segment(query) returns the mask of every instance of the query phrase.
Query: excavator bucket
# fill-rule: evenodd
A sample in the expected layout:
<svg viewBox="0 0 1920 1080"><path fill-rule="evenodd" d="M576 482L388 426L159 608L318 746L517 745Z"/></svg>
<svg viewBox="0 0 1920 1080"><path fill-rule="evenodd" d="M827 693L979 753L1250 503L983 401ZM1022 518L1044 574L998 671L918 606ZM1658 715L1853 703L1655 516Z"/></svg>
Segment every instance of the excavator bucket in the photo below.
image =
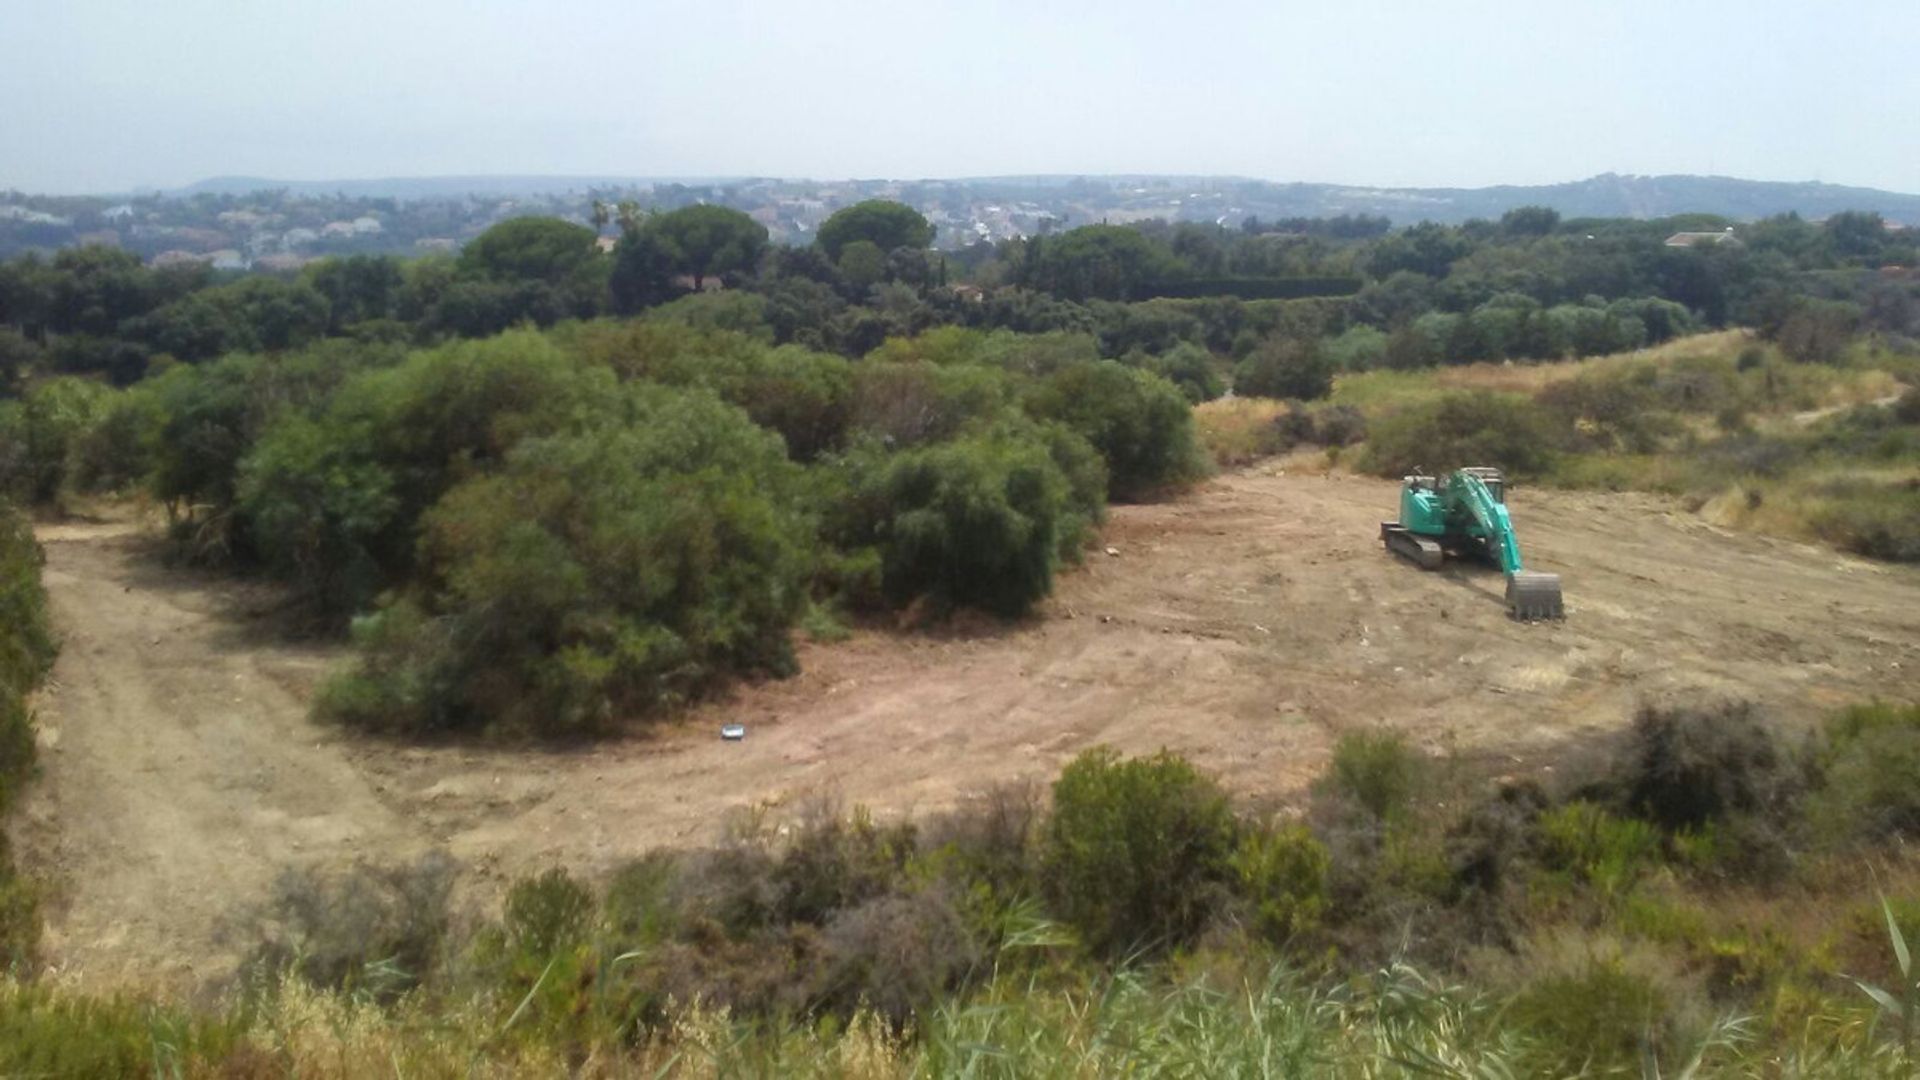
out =
<svg viewBox="0 0 1920 1080"><path fill-rule="evenodd" d="M1533 621L1565 618L1560 579L1556 574L1521 571L1508 577L1506 595L1509 614L1517 620Z"/></svg>

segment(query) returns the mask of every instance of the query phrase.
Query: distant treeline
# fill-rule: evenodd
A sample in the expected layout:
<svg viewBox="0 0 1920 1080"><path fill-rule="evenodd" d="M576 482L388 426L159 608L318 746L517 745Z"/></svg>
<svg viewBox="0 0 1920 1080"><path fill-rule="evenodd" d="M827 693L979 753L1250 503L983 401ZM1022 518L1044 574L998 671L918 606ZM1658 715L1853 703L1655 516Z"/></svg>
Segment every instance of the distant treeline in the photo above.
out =
<svg viewBox="0 0 1920 1080"><path fill-rule="evenodd" d="M601 315L630 315L688 298L689 317L852 357L935 326L1094 333L1108 357L1185 342L1240 360L1284 322L1288 336L1380 342L1400 334L1402 348L1347 349L1349 365L1404 365L1637 347L1694 327L1800 324L1799 337L1826 339L1858 329L1916 337L1915 237L1865 213L1839 214L1817 225L1788 215L1738 227L1716 218L1563 221L1551 210L1523 207L1495 221L1383 231L1384 219L1360 217L1223 226L1187 224L1097 225L945 255L929 250L932 226L902 203L868 202L836 213L810 248L770 246L765 228L737 210L703 204L652 214L633 204L595 207L602 230L620 233L608 252L595 229L554 218L515 218L487 230L457 255L330 257L288 274L220 274L201 264L151 268L124 251L91 246L0 262L0 384L51 373L99 375L124 386L166 363L303 347L328 336L417 345ZM1642 324L1583 330L1574 309L1607 311ZM1513 312L1558 310L1562 332L1514 325ZM1281 317L1261 303L1337 297ZM1193 304L1137 309L1152 299Z"/></svg>

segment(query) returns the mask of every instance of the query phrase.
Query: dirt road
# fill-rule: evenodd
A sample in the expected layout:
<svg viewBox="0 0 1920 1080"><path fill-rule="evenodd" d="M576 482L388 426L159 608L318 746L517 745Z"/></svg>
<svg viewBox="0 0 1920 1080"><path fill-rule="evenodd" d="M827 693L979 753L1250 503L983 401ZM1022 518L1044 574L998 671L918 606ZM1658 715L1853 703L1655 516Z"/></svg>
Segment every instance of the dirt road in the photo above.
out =
<svg viewBox="0 0 1920 1080"><path fill-rule="evenodd" d="M1382 554L1376 524L1394 506L1394 485L1295 465L1224 476L1176 503L1116 508L1098 553L1064 578L1042 614L1019 625L943 635L861 632L845 643L803 646L799 678L744 688L666 730L570 751L395 746L318 730L304 720L304 699L328 654L262 642L230 589L153 570L127 536L91 529L48 530L49 584L67 644L42 713L50 750L24 826L66 887L52 924L57 962L90 973L141 965L201 975L232 958L216 938L222 912L257 896L283 865L446 847L485 884L553 863L598 872L653 845L705 843L730 809L756 801L785 807L818 790L889 813L937 809L994 780L1047 776L1091 744L1183 751L1246 795L1288 797L1319 772L1340 730L1379 723L1511 771L1547 768L1569 743L1621 727L1644 696L1701 689L1754 697L1788 723L1807 722L1834 705L1870 696L1920 698L1920 570L1870 563L1814 547L1714 529L1665 500L1516 489L1510 500L1533 566L1563 574L1570 617L1563 625L1516 625L1504 617L1500 576L1468 567L1428 575ZM744 743L717 739L722 721L748 724Z"/></svg>
<svg viewBox="0 0 1920 1080"><path fill-rule="evenodd" d="M98 983L194 984L230 973L245 941L223 941L221 922L239 899L261 899L282 868L312 861L406 854L422 847L423 833L376 799L346 745L306 723L302 693L328 661L322 654L274 645L260 637L260 623L245 616L247 593L213 579L165 570L146 555L152 545L131 525L71 525L38 530L47 555L45 582L63 649L37 711L43 776L30 789L18 826L29 866L48 878L54 889L48 944L55 968Z"/></svg>

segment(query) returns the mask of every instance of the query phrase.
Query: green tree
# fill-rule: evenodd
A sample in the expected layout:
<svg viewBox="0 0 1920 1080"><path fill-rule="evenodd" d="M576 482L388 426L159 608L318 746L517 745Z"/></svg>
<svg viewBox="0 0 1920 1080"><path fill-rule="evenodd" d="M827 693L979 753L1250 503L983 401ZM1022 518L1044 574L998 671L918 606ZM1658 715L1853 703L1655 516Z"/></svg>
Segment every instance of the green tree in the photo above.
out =
<svg viewBox="0 0 1920 1080"><path fill-rule="evenodd" d="M869 241L862 239L849 242L839 253L837 267L844 281L853 289L856 296L863 295L872 286L878 284L885 279L887 268L887 259L881 248Z"/></svg>
<svg viewBox="0 0 1920 1080"><path fill-rule="evenodd" d="M702 287L706 278L718 275L745 275L756 267L768 244L768 235L765 228L741 211L716 205L697 204L654 216L640 230L651 236L674 271L690 275L696 290Z"/></svg>
<svg viewBox="0 0 1920 1080"><path fill-rule="evenodd" d="M553 320L541 318L535 300L546 296L566 314L584 317L598 313L603 306L611 267L599 250L595 231L587 227L551 217L526 217L507 220L489 228L464 247L459 258L460 275L472 281L518 288L516 318L530 318L539 324Z"/></svg>
<svg viewBox="0 0 1920 1080"><path fill-rule="evenodd" d="M1559 224L1560 214L1552 208L1541 206L1524 206L1508 210L1501 218L1502 231L1511 236L1539 237L1551 234Z"/></svg>
<svg viewBox="0 0 1920 1080"><path fill-rule="evenodd" d="M563 284L597 255L596 236L590 228L552 217L518 217L498 223L471 240L459 255L459 272L474 279L499 282L540 281L555 285Z"/></svg>
<svg viewBox="0 0 1920 1080"><path fill-rule="evenodd" d="M899 202L878 199L864 201L837 211L820 226L815 242L837 263L847 245L856 241L868 241L884 253L890 253L900 248L923 249L932 244L934 229L919 212Z"/></svg>
<svg viewBox="0 0 1920 1080"><path fill-rule="evenodd" d="M1153 283L1163 279L1173 268L1173 258L1165 246L1149 239L1135 228L1095 224L1075 229L1062 235L1029 242L1027 264L1021 270L1021 284L1044 290L1064 299L1083 301L1091 299L1130 300L1144 298Z"/></svg>
<svg viewBox="0 0 1920 1080"><path fill-rule="evenodd" d="M788 630L804 605L811 564L811 529L795 508L796 469L788 463L778 439L708 393L636 385L624 406L632 423L524 442L511 452L502 471L471 478L449 491L420 525L421 587L359 625L362 664L323 692L322 711L367 726L414 730L491 728L548 735L598 728L625 717L684 702L735 673L792 671Z"/></svg>
<svg viewBox="0 0 1920 1080"><path fill-rule="evenodd" d="M1108 465L1110 498L1135 499L1192 481L1204 472L1195 434L1190 404L1182 392L1161 376L1113 361L1075 364L1051 376L1033 395L1027 408L1036 417L1058 421L1082 436L1100 452Z"/></svg>

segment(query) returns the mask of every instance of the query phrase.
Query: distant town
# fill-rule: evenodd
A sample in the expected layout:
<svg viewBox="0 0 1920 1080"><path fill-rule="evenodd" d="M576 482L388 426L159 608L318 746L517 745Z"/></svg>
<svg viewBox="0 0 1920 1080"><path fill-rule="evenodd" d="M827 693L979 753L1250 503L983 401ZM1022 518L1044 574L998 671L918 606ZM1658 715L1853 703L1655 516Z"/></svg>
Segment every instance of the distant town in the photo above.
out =
<svg viewBox="0 0 1920 1080"><path fill-rule="evenodd" d="M117 196L42 196L0 191L0 257L88 244L125 248L155 267L197 261L224 271L290 272L319 257L352 254L427 254L452 251L502 219L541 214L597 226L610 245L620 230L614 208L623 204L650 212L710 201L742 210L766 227L774 243L804 246L833 211L868 198L894 199L916 207L936 228L935 246L948 250L1046 234L1090 223L1159 220L1270 228L1294 219L1354 216L1406 225L1425 220L1456 223L1526 205L1550 206L1568 217L1702 215L1704 226L1793 212L1814 221L1842 209L1873 209L1892 223L1920 224L1920 196L1825 184L1790 184L1695 176L1636 177L1608 175L1570 184L1476 189L1389 189L1207 177L1042 177L904 181L738 179L701 181L629 181L583 178L464 178L326 183L228 179L207 181L180 190Z"/></svg>

